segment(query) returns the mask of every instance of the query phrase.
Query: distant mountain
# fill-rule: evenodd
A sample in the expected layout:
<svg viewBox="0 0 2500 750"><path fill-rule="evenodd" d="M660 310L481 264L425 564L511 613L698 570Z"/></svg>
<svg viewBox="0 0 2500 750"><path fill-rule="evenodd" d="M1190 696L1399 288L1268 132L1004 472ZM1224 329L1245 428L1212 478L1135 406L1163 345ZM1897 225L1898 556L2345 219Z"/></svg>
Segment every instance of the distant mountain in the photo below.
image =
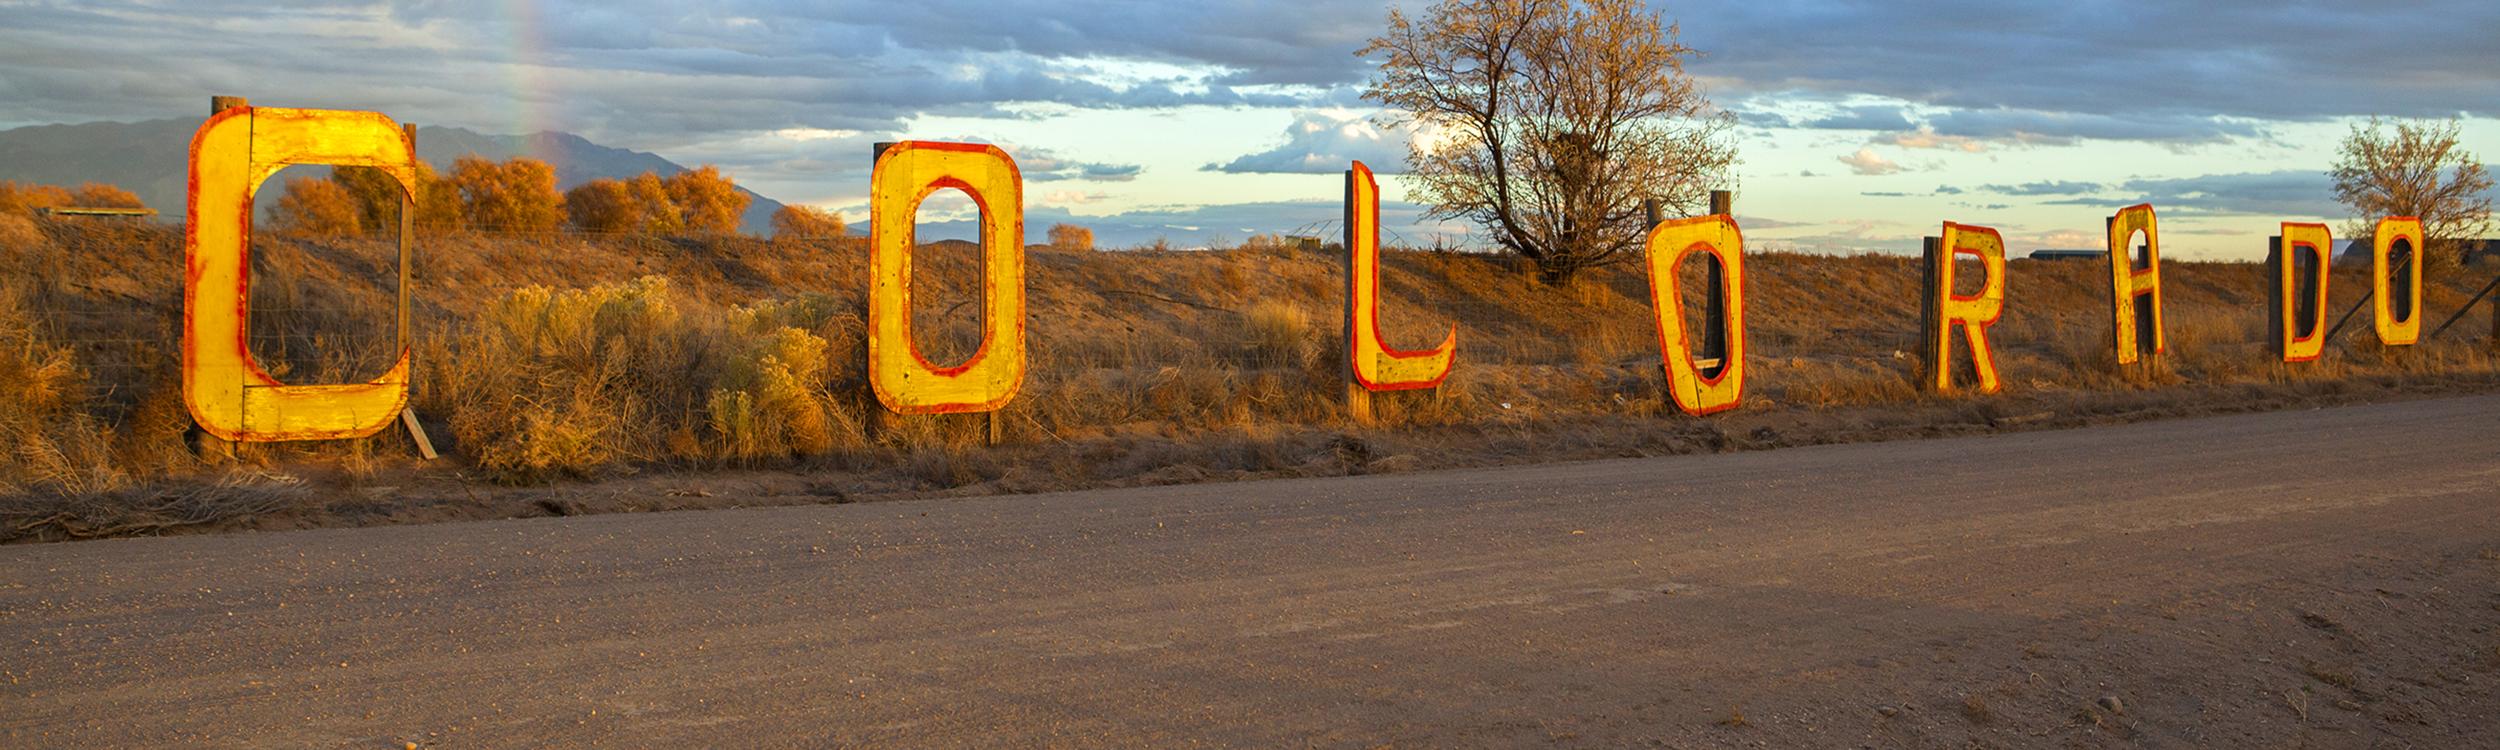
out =
<svg viewBox="0 0 2500 750"><path fill-rule="evenodd" d="M179 221L184 211L189 141L202 120L178 118L129 123L115 122L31 126L0 131L0 179L71 186L90 181L116 184L132 191L167 220ZM445 173L455 159L472 153L499 160L521 155L548 161L556 168L560 189L601 178L622 179L653 171L665 177L688 169L655 154L599 145L574 134L551 132L523 135L487 135L460 128L419 126L418 156ZM741 187L752 199L742 219L742 229L752 233L767 232L769 216L783 204Z"/></svg>

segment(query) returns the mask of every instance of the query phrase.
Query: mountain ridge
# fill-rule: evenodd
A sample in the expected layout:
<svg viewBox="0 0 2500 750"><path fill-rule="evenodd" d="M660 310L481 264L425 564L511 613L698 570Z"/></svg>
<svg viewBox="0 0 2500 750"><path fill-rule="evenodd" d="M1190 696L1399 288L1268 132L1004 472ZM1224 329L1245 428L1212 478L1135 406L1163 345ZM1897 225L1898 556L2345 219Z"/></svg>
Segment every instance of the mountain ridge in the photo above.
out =
<svg viewBox="0 0 2500 750"><path fill-rule="evenodd" d="M69 186L87 182L111 183L130 190L167 221L178 221L184 212L190 139L204 118L169 118L131 122L110 121L36 125L0 130L0 179ZM626 179L650 171L666 177L689 169L658 154L602 145L576 134L546 131L524 135L493 135L457 127L420 125L417 136L417 155L440 172L447 172L455 159L471 154L498 160L527 155L554 165L560 189L567 189L597 178ZM751 202L741 218L741 230L761 234L769 229L769 216L784 204L741 186Z"/></svg>

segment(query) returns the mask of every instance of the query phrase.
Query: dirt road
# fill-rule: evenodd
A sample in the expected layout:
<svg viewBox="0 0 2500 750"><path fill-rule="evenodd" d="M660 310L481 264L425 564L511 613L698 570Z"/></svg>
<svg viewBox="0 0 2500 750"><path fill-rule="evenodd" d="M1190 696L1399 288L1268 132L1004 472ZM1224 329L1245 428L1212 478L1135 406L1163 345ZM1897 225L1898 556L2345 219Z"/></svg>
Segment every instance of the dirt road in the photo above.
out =
<svg viewBox="0 0 2500 750"><path fill-rule="evenodd" d="M1396 746L2466 746L2500 737L2500 396L1973 438L1453 472L1012 497L108 541L0 548L0 747L265 747Z"/></svg>

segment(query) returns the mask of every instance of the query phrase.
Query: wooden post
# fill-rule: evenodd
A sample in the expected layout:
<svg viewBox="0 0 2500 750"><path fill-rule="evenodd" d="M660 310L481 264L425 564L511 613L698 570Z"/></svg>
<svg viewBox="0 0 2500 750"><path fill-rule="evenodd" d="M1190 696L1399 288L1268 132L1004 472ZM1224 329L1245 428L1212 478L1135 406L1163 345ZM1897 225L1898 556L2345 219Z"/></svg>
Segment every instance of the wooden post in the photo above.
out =
<svg viewBox="0 0 2500 750"><path fill-rule="evenodd" d="M2294 263L2281 236L2270 237L2268 253L2265 262L2267 301L2265 311L2267 349L2275 355L2278 363L2286 356L2283 307L2286 302L2281 280L2285 263Z"/></svg>
<svg viewBox="0 0 2500 750"><path fill-rule="evenodd" d="M1344 365L1346 399L1349 418L1357 425L1371 426L1374 422L1371 391L1361 383L1354 370L1352 348L1354 338L1352 280L1357 270L1354 263L1356 237L1355 174L1351 169L1344 171L1343 225L1345 234L1342 264L1346 280L1345 312L1341 317L1340 341L1344 343L1349 353Z"/></svg>
<svg viewBox="0 0 2500 750"><path fill-rule="evenodd" d="M861 381L855 397L865 418L862 425L867 438L873 442L896 427L901 416L889 410L877 396L869 378L874 366L869 357L864 340L857 363L858 371L866 375ZM866 328L863 335L874 336L873 325L867 322L873 320L873 293L864 289L861 298L860 319ZM880 161L888 150L897 144L893 142L877 142L872 144L871 170ZM871 264L869 283L872 288L875 283L873 261L867 261Z"/></svg>
<svg viewBox="0 0 2500 750"><path fill-rule="evenodd" d="M1706 273L1703 333L1698 359L1716 363L1703 366L1700 371L1704 377L1718 377L1728 365L1727 356L1727 308L1725 290L1725 269L1717 255L1705 256ZM1710 215L1732 217L1732 191L1714 190L1709 193Z"/></svg>
<svg viewBox="0 0 2500 750"><path fill-rule="evenodd" d="M401 415L401 420L423 459L430 461L440 458L429 437L411 408L405 408Z"/></svg>
<svg viewBox="0 0 2500 750"><path fill-rule="evenodd" d="M192 430L196 432L197 444L202 460L232 462L236 459L235 444L215 436L194 426ZM212 95L210 108L211 116L233 108L248 106L248 102L244 97Z"/></svg>
<svg viewBox="0 0 2500 750"><path fill-rule="evenodd" d="M1952 255L1944 246L1942 237L1923 237L1923 254L1920 302L1919 352L1920 376L1919 391L1926 393L1940 393L1938 373L1944 365L1943 359L1948 355L1935 345L1942 321L1938 320L1938 294L1950 294L1951 290L1938 290L1935 285L1939 275L1939 263L1948 264L1954 262ZM1946 345L1949 352L1949 340Z"/></svg>
<svg viewBox="0 0 2500 750"><path fill-rule="evenodd" d="M399 307L398 311L399 341L403 351L409 351L412 294L414 214L416 210L416 191L424 188L419 184L403 197L400 215L399 248L400 271L398 279ZM401 420L423 459L430 461L438 459L439 455L411 406L403 409ZM415 123L403 123L403 132L412 159L415 158L418 129Z"/></svg>
<svg viewBox="0 0 2500 750"><path fill-rule="evenodd" d="M2157 315L2157 307L2150 302L2156 292L2137 292L2134 308L2137 324L2137 345L2149 373L2151 363L2162 356L2159 343L2162 337ZM2130 264L2138 270L2151 269L2154 260L2149 245L2138 245Z"/></svg>

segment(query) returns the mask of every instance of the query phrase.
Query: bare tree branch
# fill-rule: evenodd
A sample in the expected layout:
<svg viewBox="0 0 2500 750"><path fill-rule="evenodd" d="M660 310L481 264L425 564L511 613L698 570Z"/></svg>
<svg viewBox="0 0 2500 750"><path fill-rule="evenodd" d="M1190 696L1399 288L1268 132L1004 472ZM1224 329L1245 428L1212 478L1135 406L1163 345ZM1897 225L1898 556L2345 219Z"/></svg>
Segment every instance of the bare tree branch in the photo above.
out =
<svg viewBox="0 0 2500 750"><path fill-rule="evenodd" d="M1387 108L1389 124L1414 126L1420 133L1410 150L1408 180L1433 217L1468 220L1485 228L1495 244L1535 261L1547 281L1561 283L1581 269L1617 262L1635 254L1647 232L1640 201L1652 197L1685 214L1700 211L1712 183L1723 180L1735 162L1734 147L1723 139L1734 119L1711 105L1682 65L1697 52L1676 42L1678 30L1637 0L1445 0L1431 7L1420 22L1392 9L1385 32L1357 54L1381 59L1378 75L1364 95Z"/></svg>
<svg viewBox="0 0 2500 750"><path fill-rule="evenodd" d="M2391 134L2379 119L2373 118L2366 127L2355 125L2341 144L2339 158L2330 171L2338 201L2354 210L2354 218L2344 229L2348 236L2361 237L2371 233L2378 218L2409 215L2422 221L2429 269L2453 268L2461 259L2460 240L2476 239L2491 231L2492 179L2481 161L2460 148L2461 125L2455 121L2397 121Z"/></svg>

